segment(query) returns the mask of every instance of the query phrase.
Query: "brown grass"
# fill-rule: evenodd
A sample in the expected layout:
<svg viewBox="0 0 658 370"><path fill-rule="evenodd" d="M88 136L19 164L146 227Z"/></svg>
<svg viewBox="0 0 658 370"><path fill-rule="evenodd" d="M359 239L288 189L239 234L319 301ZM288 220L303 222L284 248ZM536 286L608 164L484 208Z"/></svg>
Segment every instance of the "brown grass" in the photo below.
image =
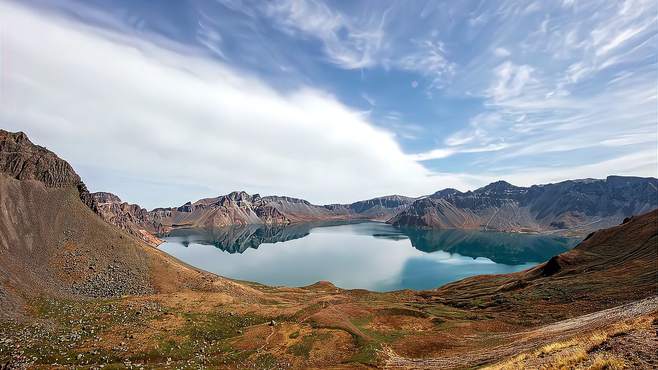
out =
<svg viewBox="0 0 658 370"><path fill-rule="evenodd" d="M487 369L506 370L533 367L529 364L541 364L541 368L552 369L570 369L575 367L584 366L595 369L622 369L625 365L623 360L606 354L597 354L593 356L596 350L600 348L611 338L637 330L644 329L651 325L650 320L646 317L629 321L616 323L604 329L599 329L588 334L574 337L570 339L546 344L538 349L520 354L500 363L487 367Z"/></svg>
<svg viewBox="0 0 658 370"><path fill-rule="evenodd" d="M612 356L608 356L600 355L596 356L590 368L592 370L612 370L623 369L626 367L624 361Z"/></svg>

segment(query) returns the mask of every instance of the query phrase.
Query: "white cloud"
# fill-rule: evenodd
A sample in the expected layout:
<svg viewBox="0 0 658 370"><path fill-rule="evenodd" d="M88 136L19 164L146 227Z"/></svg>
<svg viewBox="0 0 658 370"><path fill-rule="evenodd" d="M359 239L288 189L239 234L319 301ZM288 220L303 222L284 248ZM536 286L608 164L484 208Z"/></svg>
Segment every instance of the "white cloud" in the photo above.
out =
<svg viewBox="0 0 658 370"><path fill-rule="evenodd" d="M605 44L601 45L596 51L596 55L603 55L625 43L627 41L631 39L635 36L641 33L648 24L640 27L635 27L623 30L623 31L615 35L612 39L608 40Z"/></svg>
<svg viewBox="0 0 658 370"><path fill-rule="evenodd" d="M220 63L158 47L152 44L80 24L52 14L38 14L19 6L2 3L0 7L0 22L6 30L2 46L7 63L4 67L3 100L0 110L0 123L10 130L26 130L37 143L47 146L77 166L92 167L99 171L124 174L128 177L161 183L182 184L178 191L161 195L159 205L174 205L193 198L186 190L187 185L201 185L217 194L239 189L255 192L284 194L303 197L315 202L343 202L392 193L420 195L448 186L467 188L477 182L474 178L432 173L403 153L390 133L374 127L361 115L321 91L304 88L284 94L274 90L255 78L240 73ZM139 202L139 194L127 199ZM158 191L147 187L142 192Z"/></svg>
<svg viewBox="0 0 658 370"><path fill-rule="evenodd" d="M489 48L465 66L460 66L455 81L456 91L473 91L473 95L484 99L485 110L474 115L467 126L459 129L444 139L444 147L419 154L417 158L443 158L483 148L497 148L496 153L478 156L464 167L481 169L482 176L499 177L526 184L590 176L599 178L612 174L632 174L640 176L655 176L658 168L657 140L658 100L655 83L658 76L655 68L656 50L657 2L639 0L619 3L564 2L569 9L559 9L559 17L547 13L541 21L531 17L509 17L499 21L489 43L510 46L505 51ZM521 14L522 5L506 3L508 14ZM538 30L520 35L516 30ZM490 12L502 11L500 6L495 6Z"/></svg>
<svg viewBox="0 0 658 370"><path fill-rule="evenodd" d="M454 73L455 68L455 64L450 62L445 56L446 50L442 42L427 40L422 41L413 41L417 48L417 51L404 56L398 61L394 63L399 69L417 72L423 75L428 76L432 81L429 88L441 87L443 81ZM417 88L417 81L415 87L412 81L412 87Z"/></svg>
<svg viewBox="0 0 658 370"><path fill-rule="evenodd" d="M381 49L384 38L384 27L386 20L387 12L384 12L381 18L373 19L369 22L355 21L331 9L321 1L296 0L287 0L269 3L265 12L285 31L291 33L300 32L320 40L324 46L324 50L330 61L346 69L356 69L372 66L379 62L377 55Z"/></svg>
<svg viewBox="0 0 658 370"><path fill-rule="evenodd" d="M509 61L507 61L497 67L495 71L496 80L488 93L496 100L503 100L520 95L523 91L524 87L532 80L532 76L533 68L527 65L523 65L519 66L514 64Z"/></svg>
<svg viewBox="0 0 658 370"><path fill-rule="evenodd" d="M575 3L577 1L573 0L563 0L562 2L562 6L566 8L572 7Z"/></svg>
<svg viewBox="0 0 658 370"><path fill-rule="evenodd" d="M320 41L329 61L344 69L360 69L374 67L381 67L414 72L429 79L426 85L427 90L442 88L445 82L454 74L456 65L447 59L445 45L438 39L438 35L433 33L427 38L418 39L408 36L398 28L390 30L386 27L397 20L391 14L394 8L400 8L399 4L394 4L387 8L377 7L369 7L366 13L350 14L331 8L322 1L306 0L285 0L269 3L264 12L281 29L291 35L302 38L308 38ZM416 88L419 82L412 82L412 87Z"/></svg>
<svg viewBox="0 0 658 370"><path fill-rule="evenodd" d="M456 153L456 150L449 148L438 148L440 149L435 149L422 153L415 154L410 156L412 158L417 161L425 161L429 160L445 158L451 156Z"/></svg>
<svg viewBox="0 0 658 370"><path fill-rule="evenodd" d="M412 158L417 161L423 161L446 158L453 155L460 153L474 153L493 152L498 151L504 149L508 147L508 145L503 143L499 143L497 144L492 144L480 147L455 147L441 148L435 149L422 153L411 155L411 159Z"/></svg>
<svg viewBox="0 0 658 370"><path fill-rule="evenodd" d="M211 17L202 12L199 12L200 20L199 18L196 38L199 42L221 58L226 60L227 58L222 48L223 40L222 36L216 28Z"/></svg>
<svg viewBox="0 0 658 370"><path fill-rule="evenodd" d="M511 53L508 49L500 47L498 47L494 49L494 55L495 55L502 58L507 57L511 55Z"/></svg>

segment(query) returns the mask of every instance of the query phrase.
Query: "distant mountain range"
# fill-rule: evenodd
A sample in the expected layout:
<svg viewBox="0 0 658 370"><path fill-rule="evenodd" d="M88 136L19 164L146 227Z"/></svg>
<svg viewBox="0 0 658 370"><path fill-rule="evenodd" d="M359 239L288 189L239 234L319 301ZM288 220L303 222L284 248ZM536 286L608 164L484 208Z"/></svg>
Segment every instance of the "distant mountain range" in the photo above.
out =
<svg viewBox="0 0 658 370"><path fill-rule="evenodd" d="M233 225L288 225L308 222L329 221L368 220L387 221L414 201L415 199L396 195L376 198L349 204L314 205L306 200L281 196L270 196L262 197L257 194L251 195L241 191L213 198L202 199L193 203L189 202L179 207L165 208L158 208L148 211L136 205L122 202L117 196L104 192L92 194L99 213L105 220L143 238L151 244L157 244L157 238L152 236L167 234L176 229L185 228L213 229Z"/></svg>
<svg viewBox="0 0 658 370"><path fill-rule="evenodd" d="M348 204L315 205L305 200L290 197L250 195L245 192L233 192L227 195L190 202L178 207L156 209L148 211L136 205L121 202L117 196L107 193L92 193L98 212L107 221L135 234L152 244L157 244L159 240L151 235L164 235L178 228L193 228L210 229L232 225L287 225L307 222L330 221L369 220L385 221L399 227L488 230L515 232L553 232L566 235L585 235L594 230L619 224L624 218L658 208L658 180L654 178L610 176L604 180L590 179L565 181L553 184L518 187L501 180L473 191L463 192L453 189L444 189L426 197L414 198L395 195L375 198Z"/></svg>
<svg viewBox="0 0 658 370"><path fill-rule="evenodd" d="M583 236L592 231L618 224L626 218L658 208L658 178L610 176L604 180L590 179L565 181L553 184L518 187L501 180L473 191L463 192L453 189L445 189L428 196L417 198L395 195L380 197L348 204L315 205L305 200L292 197L251 195L241 191L213 198L206 198L176 207L147 210L137 205L124 202L114 194L105 192L89 193L85 185L69 164L46 149L31 143L24 133L12 133L0 130L0 171L19 180L37 180L49 187L75 186L83 203L109 223L137 236L152 246L162 242L157 238L179 228L210 229L232 225L289 225L307 222L365 220L385 221L399 227L489 230L516 232L551 232Z"/></svg>
<svg viewBox="0 0 658 370"><path fill-rule="evenodd" d="M626 217L647 212L658 207L658 179L652 178L609 176L605 180L591 179L562 181L558 183L525 187L514 186L504 181L499 181L476 190L463 193L454 189L446 189L415 201L388 221L393 225L411 227L475 229L504 231L537 232L551 231L563 233L582 234L618 224Z"/></svg>

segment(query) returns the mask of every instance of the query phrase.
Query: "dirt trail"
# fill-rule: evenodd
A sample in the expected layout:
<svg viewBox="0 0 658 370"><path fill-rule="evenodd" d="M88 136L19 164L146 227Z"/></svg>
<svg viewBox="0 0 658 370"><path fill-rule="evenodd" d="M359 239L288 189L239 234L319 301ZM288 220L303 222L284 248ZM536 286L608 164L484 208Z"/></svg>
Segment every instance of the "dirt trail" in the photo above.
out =
<svg viewBox="0 0 658 370"><path fill-rule="evenodd" d="M511 340L511 343L490 348L482 348L450 357L441 357L426 359L419 359L407 358L397 355L391 348L387 347L384 352L388 358L385 364L385 369L437 369L469 367L480 365L514 355L549 343L566 339L575 335L605 327L611 324L644 315L658 310L658 295L649 298L590 314L558 322L527 331L514 334L504 334L497 338Z"/></svg>
<svg viewBox="0 0 658 370"><path fill-rule="evenodd" d="M270 326L270 333L266 338L264 344L255 351L259 353L262 351L267 347L271 338L276 332L276 330L274 326Z"/></svg>

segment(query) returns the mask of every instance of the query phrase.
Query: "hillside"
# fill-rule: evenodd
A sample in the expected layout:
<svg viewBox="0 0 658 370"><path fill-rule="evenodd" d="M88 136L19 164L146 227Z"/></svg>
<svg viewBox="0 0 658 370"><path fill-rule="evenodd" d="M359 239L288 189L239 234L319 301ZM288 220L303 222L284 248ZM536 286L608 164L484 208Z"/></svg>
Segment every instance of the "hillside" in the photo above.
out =
<svg viewBox="0 0 658 370"><path fill-rule="evenodd" d="M83 296L92 297L116 297L128 294L147 294L188 288L211 289L227 284L223 280L181 264L176 260L105 222L95 212L96 204L83 183L70 165L46 149L35 145L22 133L13 134L0 130L0 303L3 308L1 315L20 314L27 301L42 294L65 297Z"/></svg>
<svg viewBox="0 0 658 370"><path fill-rule="evenodd" d="M651 368L658 360L655 351L658 308L656 271L655 267L658 211L631 219L624 225L598 232L575 249L533 269L519 273L471 278L432 291L376 293L359 290L341 290L324 281L304 288L275 288L243 282L217 292L172 289L169 293L138 295L109 300L67 300L55 297L38 297L27 301L31 319L18 323L4 322L0 329L0 361L10 361L11 366L62 364L67 368L99 366L162 368L203 367L235 369L252 368L330 368L357 369L366 367L400 369L432 369L467 368L486 365L506 369L525 367L559 368L563 366L585 368L598 364L612 363L634 368Z"/></svg>

